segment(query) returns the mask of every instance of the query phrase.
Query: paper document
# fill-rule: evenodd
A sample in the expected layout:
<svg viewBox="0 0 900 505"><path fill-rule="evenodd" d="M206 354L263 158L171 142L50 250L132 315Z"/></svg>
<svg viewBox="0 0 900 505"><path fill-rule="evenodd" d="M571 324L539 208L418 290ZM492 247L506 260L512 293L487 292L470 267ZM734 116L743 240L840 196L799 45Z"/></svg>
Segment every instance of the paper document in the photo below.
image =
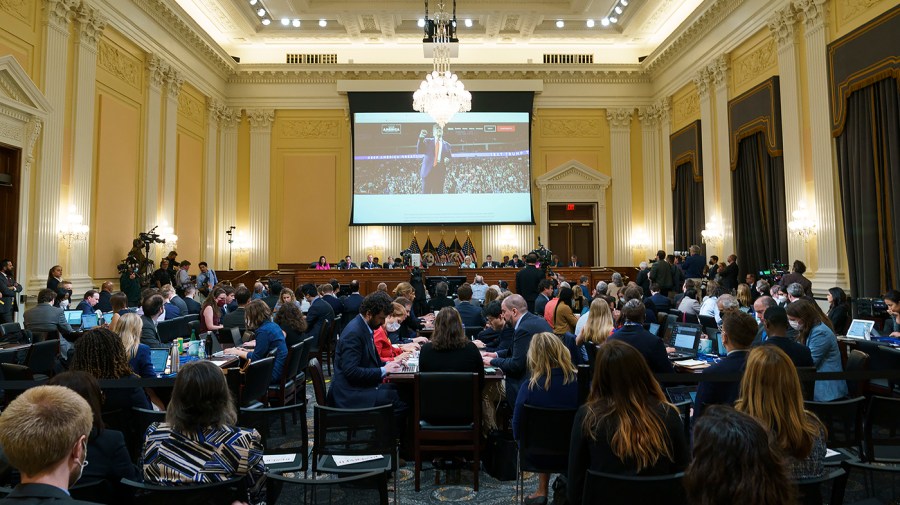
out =
<svg viewBox="0 0 900 505"><path fill-rule="evenodd" d="M230 360L224 359L226 360L219 360L213 359L209 361L211 362L217 366L220 366L228 362Z"/></svg>
<svg viewBox="0 0 900 505"><path fill-rule="evenodd" d="M709 364L705 361L692 359L687 359L685 360L679 360L675 362L679 365L686 367L692 367Z"/></svg>
<svg viewBox="0 0 900 505"><path fill-rule="evenodd" d="M276 454L274 455L263 455L263 461L266 465L270 465L284 463L291 463L296 460L297 454Z"/></svg>
<svg viewBox="0 0 900 505"><path fill-rule="evenodd" d="M363 455L345 456L341 456L335 455L333 457L334 461L337 466L344 466L363 462L368 461L383 459L383 455Z"/></svg>
<svg viewBox="0 0 900 505"><path fill-rule="evenodd" d="M842 454L837 451L830 449L826 449L826 453L825 457L827 458L831 457L838 456Z"/></svg>

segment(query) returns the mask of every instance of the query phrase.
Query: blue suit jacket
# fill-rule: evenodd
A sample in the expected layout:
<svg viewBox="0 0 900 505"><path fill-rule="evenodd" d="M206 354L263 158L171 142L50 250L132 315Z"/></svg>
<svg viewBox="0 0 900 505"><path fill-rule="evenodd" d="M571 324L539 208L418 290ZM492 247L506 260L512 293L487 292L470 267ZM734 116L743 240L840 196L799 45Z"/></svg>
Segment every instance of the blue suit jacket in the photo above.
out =
<svg viewBox="0 0 900 505"><path fill-rule="evenodd" d="M376 351L372 332L360 314L349 322L337 343L334 360L334 372L331 386L328 392L328 404L340 408L368 408L376 405L377 388L382 382L381 368L383 364Z"/></svg>
<svg viewBox="0 0 900 505"><path fill-rule="evenodd" d="M544 332L552 332L552 328L543 318L530 313L524 313L518 324L518 328L514 330L512 344L508 351L498 351L498 357L491 360L491 365L500 368L505 374L506 393L509 404L514 406L519 387L527 375L526 356L533 334Z"/></svg>
<svg viewBox="0 0 900 505"><path fill-rule="evenodd" d="M653 305L657 313L661 312L666 313L672 308L671 301L669 298L658 293L655 295L651 295L648 299Z"/></svg>
<svg viewBox="0 0 900 505"><path fill-rule="evenodd" d="M422 161L420 173L422 180L429 175L435 164L435 139L432 137L419 139L417 146L417 152L424 155ZM442 138L441 159L452 157L451 144Z"/></svg>
<svg viewBox="0 0 900 505"><path fill-rule="evenodd" d="M664 344L660 338L650 333L640 325L634 325L630 324L622 327L614 332L608 339L622 341L631 345L641 352L653 373L674 373L674 368L669 360Z"/></svg>
<svg viewBox="0 0 900 505"><path fill-rule="evenodd" d="M456 307L461 317L464 326L469 327L484 327L486 323L486 320L481 308L469 302L460 302Z"/></svg>
<svg viewBox="0 0 900 505"><path fill-rule="evenodd" d="M701 382L698 387L695 403L695 416L700 415L707 406L717 404L733 405L740 395L740 382ZM749 349L745 351L738 351L730 353L720 361L712 365L702 373L707 374L743 373L749 353Z"/></svg>
<svg viewBox="0 0 900 505"><path fill-rule="evenodd" d="M322 331L325 320L333 320L335 315L331 305L322 298L316 298L313 302L308 310L306 317L308 328L307 335L318 338Z"/></svg>
<svg viewBox="0 0 900 505"><path fill-rule="evenodd" d="M343 307L343 316L348 324L350 320L359 314L359 308L363 300L363 296L358 293L353 293L342 299Z"/></svg>

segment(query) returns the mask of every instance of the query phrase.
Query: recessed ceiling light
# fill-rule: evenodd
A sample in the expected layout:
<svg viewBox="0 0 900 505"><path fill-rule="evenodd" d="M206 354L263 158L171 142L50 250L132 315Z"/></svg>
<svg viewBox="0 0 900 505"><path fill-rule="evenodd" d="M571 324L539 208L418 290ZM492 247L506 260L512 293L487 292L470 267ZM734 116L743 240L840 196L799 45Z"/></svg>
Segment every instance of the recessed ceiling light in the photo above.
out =
<svg viewBox="0 0 900 505"><path fill-rule="evenodd" d="M268 26L271 22L272 21L268 18L264 18L262 21L262 24Z"/></svg>
<svg viewBox="0 0 900 505"><path fill-rule="evenodd" d="M618 20L617 17L613 16L612 15L609 19L611 23L617 23Z"/></svg>
<svg viewBox="0 0 900 505"><path fill-rule="evenodd" d="M467 18L466 20L465 18L465 26L469 28L470 28L473 26L473 22L471 18Z"/></svg>
<svg viewBox="0 0 900 505"><path fill-rule="evenodd" d="M319 26L324 28L325 27L327 26L327 21L324 19L320 19L319 22Z"/></svg>
<svg viewBox="0 0 900 505"><path fill-rule="evenodd" d="M299 19L295 19L292 21L292 25L295 27L300 27L301 23L301 20Z"/></svg>
<svg viewBox="0 0 900 505"><path fill-rule="evenodd" d="M423 28L425 25L425 21L423 18L419 18L417 22L417 26L421 28Z"/></svg>
<svg viewBox="0 0 900 505"><path fill-rule="evenodd" d="M621 5L623 6L627 6L628 4L628 0L620 0Z"/></svg>
<svg viewBox="0 0 900 505"><path fill-rule="evenodd" d="M565 24L563 20L557 20L556 23L556 27L558 28L562 28L566 25Z"/></svg>
<svg viewBox="0 0 900 505"><path fill-rule="evenodd" d="M592 19L588 19L586 22L586 26L589 28L593 28L595 25L595 21Z"/></svg>
<svg viewBox="0 0 900 505"><path fill-rule="evenodd" d="M621 7L620 6L616 6L614 9L614 11L618 14L622 14L623 11Z"/></svg>
<svg viewBox="0 0 900 505"><path fill-rule="evenodd" d="M264 8L261 8L257 10L257 13L260 18L261 17L265 16L266 12Z"/></svg>
<svg viewBox="0 0 900 505"><path fill-rule="evenodd" d="M610 20L607 18L603 18L602 20L601 18L601 25L605 27L610 25Z"/></svg>
<svg viewBox="0 0 900 505"><path fill-rule="evenodd" d="M287 18L281 18L281 23L283 26L287 26L290 24L290 20Z"/></svg>
<svg viewBox="0 0 900 505"><path fill-rule="evenodd" d="M250 0L249 2L251 6L256 5L258 1L259 0Z"/></svg>

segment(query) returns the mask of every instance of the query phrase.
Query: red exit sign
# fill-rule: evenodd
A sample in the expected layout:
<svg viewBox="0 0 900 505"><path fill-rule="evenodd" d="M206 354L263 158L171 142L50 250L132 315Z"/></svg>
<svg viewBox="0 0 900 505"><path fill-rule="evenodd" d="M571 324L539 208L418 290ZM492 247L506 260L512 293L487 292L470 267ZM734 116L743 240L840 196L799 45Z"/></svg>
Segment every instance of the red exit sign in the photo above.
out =
<svg viewBox="0 0 900 505"><path fill-rule="evenodd" d="M575 209L575 205L573 204L567 204L566 206L566 210L569 211L574 211Z"/></svg>

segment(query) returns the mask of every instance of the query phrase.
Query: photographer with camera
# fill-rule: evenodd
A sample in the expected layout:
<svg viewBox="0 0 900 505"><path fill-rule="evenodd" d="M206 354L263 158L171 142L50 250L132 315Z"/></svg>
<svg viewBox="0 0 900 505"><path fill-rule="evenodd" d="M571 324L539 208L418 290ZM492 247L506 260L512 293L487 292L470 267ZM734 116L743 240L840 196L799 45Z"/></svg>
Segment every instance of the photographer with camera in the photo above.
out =
<svg viewBox="0 0 900 505"><path fill-rule="evenodd" d="M140 294L141 292L140 281L136 267L129 267L126 262L125 268L120 268L120 288L122 292L124 292L127 298L129 307L137 307L140 303Z"/></svg>

